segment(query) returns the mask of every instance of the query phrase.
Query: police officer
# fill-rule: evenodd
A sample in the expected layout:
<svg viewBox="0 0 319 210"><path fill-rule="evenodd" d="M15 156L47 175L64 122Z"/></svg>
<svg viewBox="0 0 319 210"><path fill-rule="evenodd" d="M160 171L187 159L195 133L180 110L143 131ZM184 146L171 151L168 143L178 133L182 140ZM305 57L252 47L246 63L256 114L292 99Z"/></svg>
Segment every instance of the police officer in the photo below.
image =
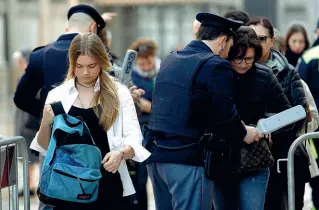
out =
<svg viewBox="0 0 319 210"><path fill-rule="evenodd" d="M316 45L305 52L302 56L299 64L297 67L300 77L305 82L307 83L315 101L317 108L319 107L319 56L318 58L319 50L319 45ZM310 184L312 188L312 196L314 205L316 209L319 209L319 178L318 176L311 179ZM314 139L309 141L311 141L312 150L317 152L315 153L319 153L319 139ZM319 163L319 159L317 155L316 156L318 165ZM318 22L318 28L319 28L319 20ZM319 33L319 29L318 29L318 33ZM319 131L319 129L316 130Z"/></svg>
<svg viewBox="0 0 319 210"><path fill-rule="evenodd" d="M91 32L99 34L100 32L106 25L104 21L97 11L92 7L88 5L77 5L70 8L67 15L68 21L68 27L65 34L61 35L56 41L51 44L34 49L30 56L28 65L24 74L18 84L14 97L14 101L17 107L36 117L40 117L42 112L47 95L50 90L54 88L54 85L57 85L64 81L68 68L68 57L69 47L73 39L78 33L85 32ZM51 207L43 205L41 202L39 208L41 210L53 209ZM43 156L40 156L40 165L42 165L43 160ZM36 97L40 90L40 98Z"/></svg>
<svg viewBox="0 0 319 210"><path fill-rule="evenodd" d="M73 39L78 33L85 32L91 32L99 34L99 33L105 26L105 22L96 10L92 7L88 5L77 5L70 8L67 15L68 21L68 27L65 34L61 35L56 41L51 44L34 49L30 56L30 61L19 83L14 96L14 101L17 107L27 112L36 117L40 118L48 92L52 89L54 85L57 85L64 80L68 69L68 59L67 59L69 47ZM41 90L39 99L36 98L37 93Z"/></svg>
<svg viewBox="0 0 319 210"><path fill-rule="evenodd" d="M144 144L152 153L147 165L148 172L152 182L155 197L156 209L172 210L177 209L212 209L212 188L213 182L204 176L203 159L203 149L199 143L201 137L205 131L211 132L219 136L239 142L244 141L249 144L258 139L262 136L255 128L243 125L232 100L232 82L233 76L230 63L226 59L233 42L232 35L242 24L238 22L226 19L213 14L205 13L200 13L195 17L201 24L197 36L197 40L191 41L183 50L171 53L162 63L156 82L153 97L151 114L148 127L144 127Z"/></svg>

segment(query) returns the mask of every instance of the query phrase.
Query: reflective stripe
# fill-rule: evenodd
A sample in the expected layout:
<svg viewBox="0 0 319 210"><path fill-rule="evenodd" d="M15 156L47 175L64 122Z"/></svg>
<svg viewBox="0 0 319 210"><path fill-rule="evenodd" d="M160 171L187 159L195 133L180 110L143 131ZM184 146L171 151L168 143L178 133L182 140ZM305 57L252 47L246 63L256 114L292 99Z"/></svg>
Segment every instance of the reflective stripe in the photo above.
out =
<svg viewBox="0 0 319 210"><path fill-rule="evenodd" d="M307 65L310 61L311 61L315 59L319 59L319 46L317 46L315 47L310 49L303 54L302 58Z"/></svg>
<svg viewBox="0 0 319 210"><path fill-rule="evenodd" d="M313 142L313 139L309 139L310 147L312 153L315 159L318 159L318 154L316 150L316 148Z"/></svg>

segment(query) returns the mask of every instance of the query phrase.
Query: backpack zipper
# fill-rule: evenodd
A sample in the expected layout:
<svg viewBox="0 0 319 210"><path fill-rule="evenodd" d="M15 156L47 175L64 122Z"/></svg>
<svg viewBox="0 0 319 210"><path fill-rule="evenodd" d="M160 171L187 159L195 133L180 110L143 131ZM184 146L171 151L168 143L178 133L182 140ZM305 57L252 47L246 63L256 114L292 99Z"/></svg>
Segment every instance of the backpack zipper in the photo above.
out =
<svg viewBox="0 0 319 210"><path fill-rule="evenodd" d="M98 180L86 179L77 177L73 175L71 175L57 169L52 169L59 174L72 178L83 181L90 182L94 182Z"/></svg>

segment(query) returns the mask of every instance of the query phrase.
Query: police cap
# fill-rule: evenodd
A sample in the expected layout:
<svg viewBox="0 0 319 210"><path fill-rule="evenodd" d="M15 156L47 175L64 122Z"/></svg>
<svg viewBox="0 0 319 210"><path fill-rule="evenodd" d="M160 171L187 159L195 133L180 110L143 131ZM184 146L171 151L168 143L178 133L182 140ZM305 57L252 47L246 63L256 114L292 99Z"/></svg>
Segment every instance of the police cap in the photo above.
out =
<svg viewBox="0 0 319 210"><path fill-rule="evenodd" d="M90 6L88 5L80 4L75 6L74 6L70 8L67 15L68 19L69 20L72 15L76 13L84 13L88 15L96 22L97 26L97 31L98 35L99 33L105 26L106 25L105 22L101 16L97 11L97 10Z"/></svg>
<svg viewBox="0 0 319 210"><path fill-rule="evenodd" d="M216 29L219 33L235 33L239 27L243 26L243 22L239 21L232 20L228 19L209 13L199 13L196 15L196 19L200 22L201 22L201 26L211 27Z"/></svg>

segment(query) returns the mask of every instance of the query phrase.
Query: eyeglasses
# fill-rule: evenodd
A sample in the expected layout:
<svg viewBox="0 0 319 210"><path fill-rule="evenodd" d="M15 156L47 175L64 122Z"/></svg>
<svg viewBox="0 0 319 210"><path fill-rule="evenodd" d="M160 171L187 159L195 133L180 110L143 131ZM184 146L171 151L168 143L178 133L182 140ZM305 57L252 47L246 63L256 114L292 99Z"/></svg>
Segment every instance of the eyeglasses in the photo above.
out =
<svg viewBox="0 0 319 210"><path fill-rule="evenodd" d="M240 64L244 61L242 60L245 60L245 63L248 64L252 64L254 61L254 57L245 57L243 58L236 58L232 60L235 64Z"/></svg>
<svg viewBox="0 0 319 210"><path fill-rule="evenodd" d="M268 36L258 36L258 38L259 38L261 42L266 42L268 38L271 38Z"/></svg>

